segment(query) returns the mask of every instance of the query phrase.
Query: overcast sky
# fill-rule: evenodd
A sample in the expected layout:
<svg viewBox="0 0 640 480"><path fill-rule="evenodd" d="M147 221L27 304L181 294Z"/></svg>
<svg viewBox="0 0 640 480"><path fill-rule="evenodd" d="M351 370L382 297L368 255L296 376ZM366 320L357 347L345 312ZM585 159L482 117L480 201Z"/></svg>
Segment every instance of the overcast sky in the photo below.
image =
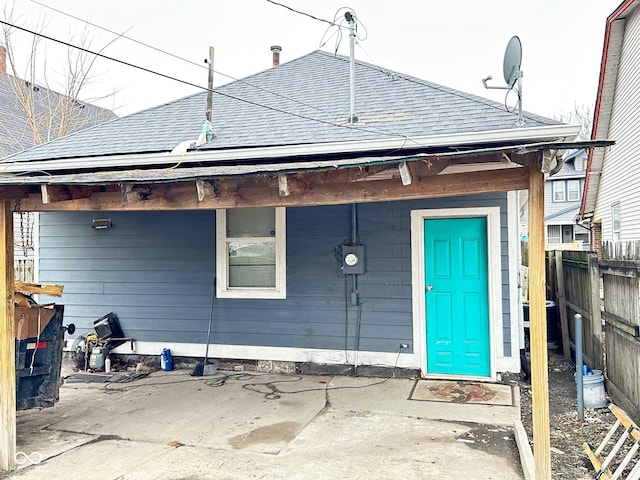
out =
<svg viewBox="0 0 640 480"><path fill-rule="evenodd" d="M360 39L356 48L356 59L498 101L504 101L505 91L484 89L481 79L492 73L492 85L503 85L503 58L506 45L512 36L518 35L522 41L523 104L524 110L556 118L578 106L593 105L595 101L606 19L622 0L393 0L279 0L283 4L325 20L344 19L344 6L353 9L357 16ZM229 82L228 76L242 78L271 67L271 45L282 45L281 62L292 60L320 48L332 53L336 48L336 27L293 12L266 0L112 0L106 1L50 0L4 0L5 6L14 8L13 20L22 27L33 28L38 20L45 19L41 32L64 41L87 26L92 50L98 50L113 39L114 35L55 11L61 11L196 63L191 64L120 37L103 52L107 55L205 87L208 75L203 62L211 45L215 48L215 85ZM198 89L101 59L95 64L96 79L85 97L99 97L116 89L116 97L100 104L124 115L195 93ZM45 41L49 68L61 69L65 52L58 45ZM30 35L16 31L13 42L23 49L17 53L28 56ZM348 55L348 36L345 31L337 48L339 54ZM329 42L320 47L323 38Z"/></svg>

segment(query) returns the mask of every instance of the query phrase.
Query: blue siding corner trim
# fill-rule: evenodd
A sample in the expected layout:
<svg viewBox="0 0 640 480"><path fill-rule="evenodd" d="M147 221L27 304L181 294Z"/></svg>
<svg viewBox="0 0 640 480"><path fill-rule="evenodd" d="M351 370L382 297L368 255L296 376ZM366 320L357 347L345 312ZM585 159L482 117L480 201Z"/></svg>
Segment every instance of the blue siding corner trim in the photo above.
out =
<svg viewBox="0 0 640 480"><path fill-rule="evenodd" d="M287 298L280 300L243 299L216 299L213 314L212 342L221 344L267 346L396 352L401 341L414 345L411 290L410 210L422 208L447 208L477 206L500 206L502 213L502 246L503 268L508 270L506 214L506 195L498 194L448 199L358 204L358 234L360 243L366 245L366 273L358 277L360 306L352 306L350 298L351 280L341 272L335 248L349 242L351 231L351 207L347 205L289 208L287 212ZM91 329L94 321L110 312L116 313L126 336L142 341L204 343L211 307L215 269L215 211L115 212L41 213L39 281L64 285L62 299L48 299L65 305L65 322L75 322L81 335ZM508 276L505 271L502 280L504 347L505 356L510 354ZM110 218L113 226L106 231L89 228L93 218Z"/></svg>

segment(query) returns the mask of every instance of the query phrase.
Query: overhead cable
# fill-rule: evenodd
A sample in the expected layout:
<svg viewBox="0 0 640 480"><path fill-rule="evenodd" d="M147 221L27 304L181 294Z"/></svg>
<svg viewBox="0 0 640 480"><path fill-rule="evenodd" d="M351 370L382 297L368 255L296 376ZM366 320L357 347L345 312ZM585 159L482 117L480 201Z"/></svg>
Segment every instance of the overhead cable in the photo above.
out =
<svg viewBox="0 0 640 480"><path fill-rule="evenodd" d="M2 24L42 38L102 58L152 74L196 88L206 91L210 90L206 87L159 72L122 60L58 39L2 20L0 20L0 24ZM287 111L267 105L262 104L233 95L212 89L213 93L219 95L241 102L294 117L319 123L335 127L343 128L370 133L380 134L388 136L404 138L410 140L406 135L365 128L348 124L343 124L311 117L305 115Z"/></svg>

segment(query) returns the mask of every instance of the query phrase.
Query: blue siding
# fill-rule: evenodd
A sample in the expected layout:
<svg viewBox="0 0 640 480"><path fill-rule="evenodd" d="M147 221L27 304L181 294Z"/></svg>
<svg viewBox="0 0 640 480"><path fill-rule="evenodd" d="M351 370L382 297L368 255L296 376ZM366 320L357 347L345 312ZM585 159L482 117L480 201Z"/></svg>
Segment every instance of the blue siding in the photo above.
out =
<svg viewBox="0 0 640 480"><path fill-rule="evenodd" d="M366 274L358 276L361 306L353 307L350 301L351 279L342 275L334 248L350 241L351 209L350 205L287 208L287 298L282 300L238 299L216 299L212 336L215 343L246 345L339 349L353 349L394 352L401 342L414 343L411 298L411 278L410 211L415 209L481 206L498 206L502 207L503 323L506 355L510 355L506 199L504 194L447 199L363 204L358 206L358 240L366 246ZM58 302L64 304L66 321L76 323L80 334L92 328L92 321L112 311L118 315L125 334L141 341L204 343L211 304L215 266L215 212L208 211L168 212L72 212L42 214L40 233L40 282L64 284L64 295ZM89 228L93 218L111 218L114 228L99 231ZM359 323L360 339L356 340Z"/></svg>

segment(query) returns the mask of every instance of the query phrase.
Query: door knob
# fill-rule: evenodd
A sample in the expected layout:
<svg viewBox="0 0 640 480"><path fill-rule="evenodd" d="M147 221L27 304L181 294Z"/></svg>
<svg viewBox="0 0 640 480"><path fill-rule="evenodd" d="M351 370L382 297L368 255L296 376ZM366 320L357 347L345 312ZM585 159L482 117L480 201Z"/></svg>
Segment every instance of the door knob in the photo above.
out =
<svg viewBox="0 0 640 480"><path fill-rule="evenodd" d="M431 291L433 290L433 286L431 285L427 285L426 289L427 291Z"/></svg>

